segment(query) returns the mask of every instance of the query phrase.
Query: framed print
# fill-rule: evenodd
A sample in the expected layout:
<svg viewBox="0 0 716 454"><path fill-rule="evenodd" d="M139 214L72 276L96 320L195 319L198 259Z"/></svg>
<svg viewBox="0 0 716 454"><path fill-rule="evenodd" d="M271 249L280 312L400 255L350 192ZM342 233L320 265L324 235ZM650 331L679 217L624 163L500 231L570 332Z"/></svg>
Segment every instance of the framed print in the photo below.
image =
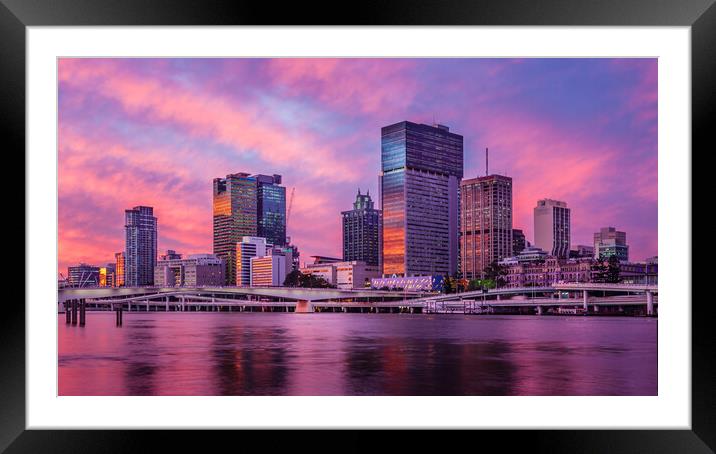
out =
<svg viewBox="0 0 716 454"><path fill-rule="evenodd" d="M706 125L714 100L716 6L711 2L582 2L579 8L559 2L402 2L364 6L349 16L294 7L285 10L234 2L125 4L2 0L3 99L9 142L26 156L25 302L3 316L2 448L12 452L112 447L124 451L163 433L121 429L361 429L338 435L357 447L370 447L368 429L481 429L480 435L504 444L504 428L517 431L506 444L552 451L714 451L712 308L693 296L691 247L692 150L714 145ZM200 435L174 431L169 437L181 444L200 442Z"/></svg>

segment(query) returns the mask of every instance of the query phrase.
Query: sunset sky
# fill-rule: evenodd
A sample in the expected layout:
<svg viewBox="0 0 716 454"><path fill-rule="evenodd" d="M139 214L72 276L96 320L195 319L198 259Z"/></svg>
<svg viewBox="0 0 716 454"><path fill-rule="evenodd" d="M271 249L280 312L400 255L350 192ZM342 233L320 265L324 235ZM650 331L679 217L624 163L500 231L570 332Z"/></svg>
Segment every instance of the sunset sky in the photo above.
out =
<svg viewBox="0 0 716 454"><path fill-rule="evenodd" d="M282 174L288 197L294 186L296 192L287 232L300 250L302 263L312 255L342 256L340 211L351 209L358 188L377 196L380 165L380 127L404 120L448 125L451 131L464 136L465 179L484 174L484 147L490 148L490 171L513 177L514 228L521 228L533 240L532 210L539 198L564 199L572 210L572 245L592 243L593 232L611 225L627 232L631 261L657 254L657 59L60 59L59 70L59 271L66 275L67 266L81 262L102 265L114 261L114 253L124 249L124 209L139 205L153 206L158 220L158 248L187 254L212 252L212 179L236 172Z"/></svg>

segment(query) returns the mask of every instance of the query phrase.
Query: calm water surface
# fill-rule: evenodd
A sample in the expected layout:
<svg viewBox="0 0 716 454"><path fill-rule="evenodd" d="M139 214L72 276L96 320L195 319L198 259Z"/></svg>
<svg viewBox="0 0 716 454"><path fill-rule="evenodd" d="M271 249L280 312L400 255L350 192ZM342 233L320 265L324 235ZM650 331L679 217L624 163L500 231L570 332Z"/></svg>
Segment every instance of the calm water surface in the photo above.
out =
<svg viewBox="0 0 716 454"><path fill-rule="evenodd" d="M657 395L657 320L644 318L493 316L316 313L312 314L276 313L124 313L124 326L116 328L114 312L89 313L85 327L66 325L64 313L58 317L59 341L59 395Z"/></svg>

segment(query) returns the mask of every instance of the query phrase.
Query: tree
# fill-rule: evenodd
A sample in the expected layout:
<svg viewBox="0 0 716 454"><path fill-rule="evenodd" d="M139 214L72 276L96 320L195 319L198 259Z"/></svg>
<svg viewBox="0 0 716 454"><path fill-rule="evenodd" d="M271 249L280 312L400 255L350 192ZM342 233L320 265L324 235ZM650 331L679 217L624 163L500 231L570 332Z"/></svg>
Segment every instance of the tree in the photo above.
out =
<svg viewBox="0 0 716 454"><path fill-rule="evenodd" d="M601 257L591 265L591 278L592 282L597 283L607 283L607 273L608 269L602 257Z"/></svg>
<svg viewBox="0 0 716 454"><path fill-rule="evenodd" d="M507 274L507 267L498 263L494 261L484 269L485 280L490 280L494 282L495 288L503 287L506 283L505 277Z"/></svg>
<svg viewBox="0 0 716 454"><path fill-rule="evenodd" d="M284 281L283 285L287 287L296 287L300 286L302 274L299 270L292 270L286 277Z"/></svg>
<svg viewBox="0 0 716 454"><path fill-rule="evenodd" d="M442 289L443 293L448 294L455 293L456 288L455 279L446 274L443 279L442 285Z"/></svg>
<svg viewBox="0 0 716 454"><path fill-rule="evenodd" d="M619 260L615 255L609 256L605 279L607 283L619 283L621 280L620 275L620 271Z"/></svg>

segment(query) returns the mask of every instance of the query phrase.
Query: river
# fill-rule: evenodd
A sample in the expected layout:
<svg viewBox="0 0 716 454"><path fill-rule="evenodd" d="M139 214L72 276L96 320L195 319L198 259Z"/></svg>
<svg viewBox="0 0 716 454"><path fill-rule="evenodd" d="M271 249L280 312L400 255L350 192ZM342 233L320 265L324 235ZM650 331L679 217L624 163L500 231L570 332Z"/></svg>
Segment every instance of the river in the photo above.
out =
<svg viewBox="0 0 716 454"><path fill-rule="evenodd" d="M64 313L58 317L59 349L59 395L657 395L657 318L575 316L481 316L412 314L274 313L124 313L123 327L116 327L114 312L88 312L86 327L66 325Z"/></svg>

